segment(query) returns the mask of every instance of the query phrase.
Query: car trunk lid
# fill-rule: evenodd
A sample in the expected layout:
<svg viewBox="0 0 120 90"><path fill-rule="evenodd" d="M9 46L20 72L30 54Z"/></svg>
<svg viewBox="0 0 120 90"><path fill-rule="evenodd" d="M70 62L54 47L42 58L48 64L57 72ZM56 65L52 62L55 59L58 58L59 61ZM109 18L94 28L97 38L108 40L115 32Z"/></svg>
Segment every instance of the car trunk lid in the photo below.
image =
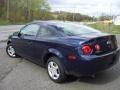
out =
<svg viewBox="0 0 120 90"><path fill-rule="evenodd" d="M95 34L93 37L88 37L88 36L86 37L90 39L86 41L81 45L86 45L86 44L90 45L93 50L91 54L99 55L100 54L108 53L116 49L117 49L117 43L115 35L107 35L97 36L96 38ZM96 49L96 45L100 45L99 46L98 48L101 50L98 50Z"/></svg>

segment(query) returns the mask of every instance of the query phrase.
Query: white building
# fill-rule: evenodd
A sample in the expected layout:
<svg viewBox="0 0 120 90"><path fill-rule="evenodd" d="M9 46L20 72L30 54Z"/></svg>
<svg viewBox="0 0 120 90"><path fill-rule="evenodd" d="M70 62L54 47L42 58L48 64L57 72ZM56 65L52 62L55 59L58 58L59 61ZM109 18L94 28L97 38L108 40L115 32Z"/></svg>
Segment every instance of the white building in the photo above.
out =
<svg viewBox="0 0 120 90"><path fill-rule="evenodd" d="M113 20L113 24L116 25L120 25L120 15L118 16L116 16Z"/></svg>

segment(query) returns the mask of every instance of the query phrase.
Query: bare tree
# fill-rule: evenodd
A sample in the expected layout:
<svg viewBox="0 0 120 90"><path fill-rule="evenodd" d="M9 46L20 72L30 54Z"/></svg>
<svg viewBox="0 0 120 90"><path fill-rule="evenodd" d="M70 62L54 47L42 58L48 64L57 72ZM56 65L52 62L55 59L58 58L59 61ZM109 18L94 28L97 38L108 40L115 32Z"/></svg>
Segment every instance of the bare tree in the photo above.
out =
<svg viewBox="0 0 120 90"><path fill-rule="evenodd" d="M9 12L10 2L11 1L7 0L7 6L6 4L7 8L7 10L6 17L8 21L9 19Z"/></svg>

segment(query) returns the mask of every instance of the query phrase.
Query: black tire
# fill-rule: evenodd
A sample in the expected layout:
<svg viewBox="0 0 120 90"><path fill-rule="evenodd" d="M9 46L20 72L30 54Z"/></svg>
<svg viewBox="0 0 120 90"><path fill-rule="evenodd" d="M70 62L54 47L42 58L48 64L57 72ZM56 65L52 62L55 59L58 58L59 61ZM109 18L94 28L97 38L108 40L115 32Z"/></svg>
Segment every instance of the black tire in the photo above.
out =
<svg viewBox="0 0 120 90"><path fill-rule="evenodd" d="M7 45L6 50L7 55L13 58L17 58L19 56L15 53L15 56L11 56L8 52L9 47L12 47L14 50L15 51L15 50L12 44L11 43Z"/></svg>
<svg viewBox="0 0 120 90"><path fill-rule="evenodd" d="M61 83L65 81L67 77L67 75L66 75L63 67L60 61L57 57L52 57L48 59L46 67L47 67L47 71L48 75L52 81L56 82L57 83ZM59 71L59 78L57 79L53 79L50 75L48 69L48 65L50 61L51 63L51 61L56 63L58 65Z"/></svg>

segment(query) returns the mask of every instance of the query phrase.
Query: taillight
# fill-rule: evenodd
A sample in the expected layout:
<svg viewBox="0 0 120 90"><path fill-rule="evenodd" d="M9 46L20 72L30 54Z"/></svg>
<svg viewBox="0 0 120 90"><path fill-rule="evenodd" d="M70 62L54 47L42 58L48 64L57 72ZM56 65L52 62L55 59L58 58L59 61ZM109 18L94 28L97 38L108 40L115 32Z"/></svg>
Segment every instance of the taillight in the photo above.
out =
<svg viewBox="0 0 120 90"><path fill-rule="evenodd" d="M100 45L98 44L96 44L95 47L96 51L100 51L101 49Z"/></svg>
<svg viewBox="0 0 120 90"><path fill-rule="evenodd" d="M68 59L71 60L76 60L76 56L68 56Z"/></svg>
<svg viewBox="0 0 120 90"><path fill-rule="evenodd" d="M83 54L87 55L91 53L92 51L92 47L89 45L84 45L82 48L82 50Z"/></svg>

